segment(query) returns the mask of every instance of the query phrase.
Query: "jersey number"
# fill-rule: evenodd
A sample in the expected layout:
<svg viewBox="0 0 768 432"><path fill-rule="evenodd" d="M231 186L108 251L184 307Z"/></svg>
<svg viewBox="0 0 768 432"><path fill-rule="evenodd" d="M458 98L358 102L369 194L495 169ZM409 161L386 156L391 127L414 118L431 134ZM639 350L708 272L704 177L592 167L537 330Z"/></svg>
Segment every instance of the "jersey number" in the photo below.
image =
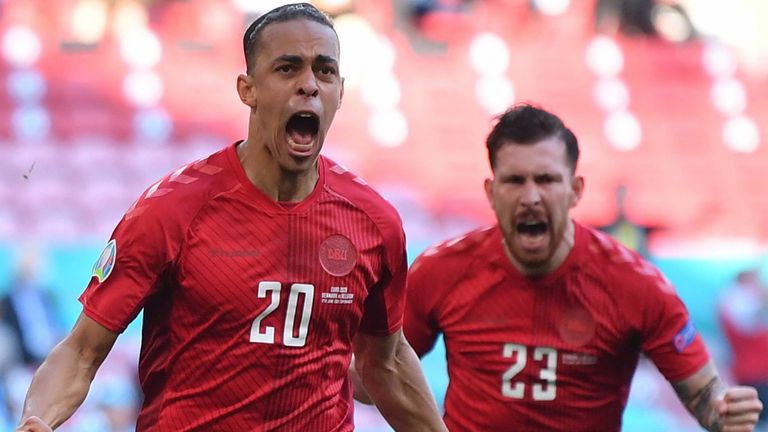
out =
<svg viewBox="0 0 768 432"><path fill-rule="evenodd" d="M533 353L533 360L539 362L544 361L547 366L540 369L539 377L545 383L535 383L532 387L532 396L534 400L547 401L556 399L556 384L557 350L549 347L535 347ZM514 357L514 362L511 366L502 376L502 392L503 396L516 399L523 399L525 391L525 383L520 381L513 382L514 377L525 368L527 361L527 347L523 345L508 343L503 346L503 355L506 359Z"/></svg>
<svg viewBox="0 0 768 432"><path fill-rule="evenodd" d="M314 286L310 284L293 283L290 290L283 333L283 345L291 347L301 347L305 345L311 315L314 296ZM280 301L281 283L274 281L263 281L258 284L258 298L265 298L270 292L270 302L266 309L255 318L252 324L250 334L250 342L271 344L275 344L275 328L271 326L261 326L262 320L278 308ZM296 318L298 310L298 300L300 295L304 295L304 300L297 332L294 332Z"/></svg>

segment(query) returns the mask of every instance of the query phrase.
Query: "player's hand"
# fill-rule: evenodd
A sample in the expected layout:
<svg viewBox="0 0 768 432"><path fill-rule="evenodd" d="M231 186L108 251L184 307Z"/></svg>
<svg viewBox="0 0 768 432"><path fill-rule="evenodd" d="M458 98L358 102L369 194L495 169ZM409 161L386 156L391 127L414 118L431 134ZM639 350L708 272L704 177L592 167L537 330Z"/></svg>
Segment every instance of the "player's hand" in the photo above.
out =
<svg viewBox="0 0 768 432"><path fill-rule="evenodd" d="M715 407L721 416L722 432L752 432L758 420L759 415L764 407L758 398L757 390L752 387L740 386L734 386L727 390L722 399L718 400Z"/></svg>
<svg viewBox="0 0 768 432"><path fill-rule="evenodd" d="M38 417L34 416L30 416L25 419L17 428L14 432L52 432L52 428L49 426L42 420Z"/></svg>

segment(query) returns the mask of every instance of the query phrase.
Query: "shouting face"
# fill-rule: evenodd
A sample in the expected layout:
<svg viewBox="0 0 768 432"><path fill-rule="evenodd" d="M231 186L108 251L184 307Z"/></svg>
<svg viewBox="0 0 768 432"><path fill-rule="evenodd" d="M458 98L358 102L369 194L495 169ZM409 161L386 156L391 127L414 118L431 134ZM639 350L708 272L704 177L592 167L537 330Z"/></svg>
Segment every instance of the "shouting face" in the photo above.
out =
<svg viewBox="0 0 768 432"><path fill-rule="evenodd" d="M513 264L525 274L533 275L551 272L564 261L573 243L573 225L569 216L570 209L576 205L582 194L584 183L581 177L574 176L567 162L565 143L558 137L550 137L531 144L524 145L508 141L498 149L494 170L494 178L485 180L486 194L494 210L504 237L505 245Z"/></svg>
<svg viewBox="0 0 768 432"><path fill-rule="evenodd" d="M258 37L253 68L248 75L240 75L238 83L238 90L242 101L251 107L251 122L254 130L256 143L265 147L275 162L285 171L298 172L305 171L314 166L323 144L327 132L340 105L343 94L343 82L339 73L339 40L331 27L309 20L297 19L291 21L269 24Z"/></svg>

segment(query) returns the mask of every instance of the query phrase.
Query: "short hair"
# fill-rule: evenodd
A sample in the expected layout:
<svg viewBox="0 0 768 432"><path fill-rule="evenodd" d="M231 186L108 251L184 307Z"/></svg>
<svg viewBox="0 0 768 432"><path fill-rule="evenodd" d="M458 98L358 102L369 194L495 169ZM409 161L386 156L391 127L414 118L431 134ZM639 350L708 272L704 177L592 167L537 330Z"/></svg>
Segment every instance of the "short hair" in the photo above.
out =
<svg viewBox="0 0 768 432"><path fill-rule="evenodd" d="M246 30L243 37L243 47L247 70L248 74L252 70L255 60L256 47L260 35L269 24L285 22L300 19L304 19L316 22L327 26L335 31L331 18L311 4L307 3L295 3L281 6L271 10L258 17Z"/></svg>
<svg viewBox="0 0 768 432"><path fill-rule="evenodd" d="M575 172L579 156L579 148L577 139L570 129L566 127L559 117L541 108L529 104L521 103L512 106L505 112L497 117L497 122L488 136L486 142L491 169L495 169L497 152L505 145L511 143L522 145L531 145L551 137L558 137L565 142L567 162L571 172Z"/></svg>

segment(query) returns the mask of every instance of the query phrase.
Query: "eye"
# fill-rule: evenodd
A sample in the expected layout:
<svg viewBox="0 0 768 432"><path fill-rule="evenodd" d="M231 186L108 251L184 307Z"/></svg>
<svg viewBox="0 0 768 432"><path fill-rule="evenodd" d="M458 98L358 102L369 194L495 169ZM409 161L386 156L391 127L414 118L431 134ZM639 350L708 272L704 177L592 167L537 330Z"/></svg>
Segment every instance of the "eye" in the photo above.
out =
<svg viewBox="0 0 768 432"><path fill-rule="evenodd" d="M326 75L334 75L336 74L336 70L334 67L330 66L322 66L320 69L320 73Z"/></svg>
<svg viewBox="0 0 768 432"><path fill-rule="evenodd" d="M294 68L290 65L286 64L287 65L282 65L277 67L276 70L283 73L288 73L292 71L293 69Z"/></svg>
<svg viewBox="0 0 768 432"><path fill-rule="evenodd" d="M540 184L550 184L560 182L561 178L560 176L548 174L547 175L543 175L539 176L536 178L536 182Z"/></svg>

